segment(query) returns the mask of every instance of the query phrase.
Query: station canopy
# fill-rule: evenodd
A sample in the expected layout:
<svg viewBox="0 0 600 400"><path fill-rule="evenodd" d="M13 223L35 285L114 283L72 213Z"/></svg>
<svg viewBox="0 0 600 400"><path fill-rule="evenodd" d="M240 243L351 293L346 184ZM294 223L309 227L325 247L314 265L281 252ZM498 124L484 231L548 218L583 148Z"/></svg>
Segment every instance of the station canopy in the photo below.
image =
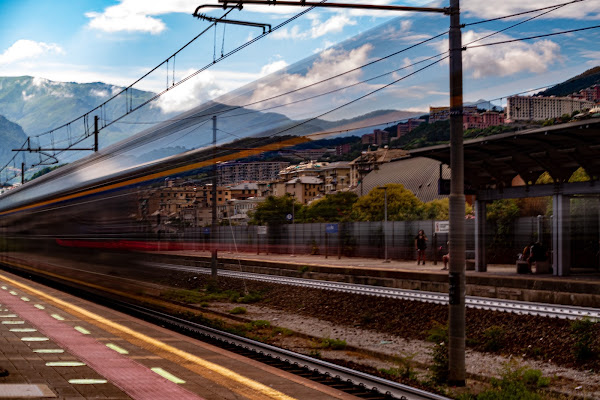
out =
<svg viewBox="0 0 600 400"><path fill-rule="evenodd" d="M507 133L464 141L464 162L465 188L467 192L478 192L491 189L501 190L512 186L513 179L518 175L529 185L533 185L543 172L547 171L557 183L566 183L578 168L583 167L589 176L595 181L600 175L600 119L589 119L587 120ZM410 150L410 155L414 157L426 157L437 160L450 166L450 144L444 144L425 148Z"/></svg>

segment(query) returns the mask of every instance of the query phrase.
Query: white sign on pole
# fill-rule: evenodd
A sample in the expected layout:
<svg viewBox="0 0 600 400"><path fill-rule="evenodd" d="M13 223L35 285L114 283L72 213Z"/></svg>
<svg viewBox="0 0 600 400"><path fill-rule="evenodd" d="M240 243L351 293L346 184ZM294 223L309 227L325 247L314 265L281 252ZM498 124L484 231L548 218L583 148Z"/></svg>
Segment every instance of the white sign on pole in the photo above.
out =
<svg viewBox="0 0 600 400"><path fill-rule="evenodd" d="M267 233L267 226L257 226L257 234L260 235L266 235Z"/></svg>
<svg viewBox="0 0 600 400"><path fill-rule="evenodd" d="M449 221L435 221L435 233L449 233Z"/></svg>

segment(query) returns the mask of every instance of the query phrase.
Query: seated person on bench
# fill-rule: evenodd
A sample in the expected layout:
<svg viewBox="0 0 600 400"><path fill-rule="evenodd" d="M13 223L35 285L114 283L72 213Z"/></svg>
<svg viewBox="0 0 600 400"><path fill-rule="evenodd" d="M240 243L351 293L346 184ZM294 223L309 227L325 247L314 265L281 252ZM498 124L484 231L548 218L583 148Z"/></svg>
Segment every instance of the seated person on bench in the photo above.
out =
<svg viewBox="0 0 600 400"><path fill-rule="evenodd" d="M538 261L546 261L547 258L546 251L545 247L538 241L539 242L536 242L530 247L529 256L527 259L528 264L531 271L531 269L532 263Z"/></svg>

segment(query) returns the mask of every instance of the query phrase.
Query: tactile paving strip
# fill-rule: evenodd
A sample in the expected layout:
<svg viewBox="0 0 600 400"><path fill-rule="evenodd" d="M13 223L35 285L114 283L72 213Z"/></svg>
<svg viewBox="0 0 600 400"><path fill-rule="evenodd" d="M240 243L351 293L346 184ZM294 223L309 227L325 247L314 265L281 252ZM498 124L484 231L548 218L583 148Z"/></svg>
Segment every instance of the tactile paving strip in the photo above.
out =
<svg viewBox="0 0 600 400"><path fill-rule="evenodd" d="M125 356L121 355L110 349L89 335L84 335L67 324L52 317L45 311L34 307L32 302L25 302L15 295L12 295L0 289L0 302L38 329L38 331L69 352L84 362L98 373L106 378L134 399L145 400L165 399L192 400L203 400L199 396L166 379L160 377L146 367Z"/></svg>

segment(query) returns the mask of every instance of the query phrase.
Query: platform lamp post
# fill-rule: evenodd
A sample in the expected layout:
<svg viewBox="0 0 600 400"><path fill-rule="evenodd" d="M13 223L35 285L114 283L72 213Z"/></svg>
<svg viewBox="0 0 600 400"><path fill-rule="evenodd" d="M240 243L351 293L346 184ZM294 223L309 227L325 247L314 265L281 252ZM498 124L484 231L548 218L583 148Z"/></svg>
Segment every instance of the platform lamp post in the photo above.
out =
<svg viewBox="0 0 600 400"><path fill-rule="evenodd" d="M200 8L241 8L246 4L255 4L273 6L286 6L317 7L419 12L442 13L450 16L449 45L450 116L451 190L449 201L449 214L450 230L449 239L452 243L450 250L449 299L449 383L456 386L464 386L466 374L465 365L465 231L464 160L463 138L462 57L460 14L459 0L449 0L450 7L444 8L418 7L387 5L318 2L278 0L219 0L219 4L200 5L192 15L197 15Z"/></svg>
<svg viewBox="0 0 600 400"><path fill-rule="evenodd" d="M383 187L379 187L377 188L384 191L384 227L383 231L384 243L384 263L389 263L390 261L388 258L388 252L387 233L388 211L387 188L388 187L384 186Z"/></svg>

